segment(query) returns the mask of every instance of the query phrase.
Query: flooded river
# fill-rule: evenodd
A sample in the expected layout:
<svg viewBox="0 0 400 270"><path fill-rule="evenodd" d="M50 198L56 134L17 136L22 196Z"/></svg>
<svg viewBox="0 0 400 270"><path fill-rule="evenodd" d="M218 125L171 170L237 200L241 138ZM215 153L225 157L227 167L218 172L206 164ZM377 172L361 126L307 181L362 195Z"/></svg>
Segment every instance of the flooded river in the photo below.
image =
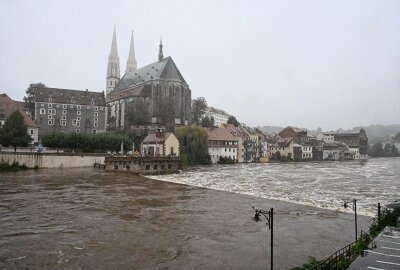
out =
<svg viewBox="0 0 400 270"><path fill-rule="evenodd" d="M100 169L53 169L0 174L0 269L266 269L269 264L269 254L270 232L263 222L256 223L250 219L255 215L250 206L264 209L275 208L274 231L275 269L288 269L304 262L308 256L323 257L354 240L354 215L331 210L330 202L337 207L341 197L357 197L360 201L360 211L372 212L372 205L375 200L386 201L399 195L399 159L369 160L366 164L355 163L241 164L230 166L218 166L198 168L178 175L162 176L162 180L190 184L186 185L154 180L123 173L108 173ZM366 229L371 219L365 216L359 216L359 229ZM208 187L213 189L199 188L192 185Z"/></svg>

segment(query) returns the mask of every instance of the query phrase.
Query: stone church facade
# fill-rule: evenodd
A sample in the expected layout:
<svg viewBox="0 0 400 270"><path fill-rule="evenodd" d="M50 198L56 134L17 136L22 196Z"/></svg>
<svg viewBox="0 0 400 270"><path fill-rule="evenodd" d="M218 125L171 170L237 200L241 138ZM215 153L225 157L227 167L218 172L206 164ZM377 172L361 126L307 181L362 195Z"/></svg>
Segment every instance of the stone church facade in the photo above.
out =
<svg viewBox="0 0 400 270"><path fill-rule="evenodd" d="M131 124L128 120L127 113L129 108L141 105L147 112L148 117L146 125L156 126L165 125L162 120L164 111L161 110L161 104L167 100L171 103L170 107L173 108L173 124L176 126L190 124L191 105L191 91L172 58L163 56L163 46L161 40L159 47L158 61L137 69L133 37L133 33L131 39L130 50L125 73L122 78L119 77L120 71L115 28L114 27L111 49L108 61L106 88L106 99L108 119L108 129L113 130L118 130L129 129Z"/></svg>

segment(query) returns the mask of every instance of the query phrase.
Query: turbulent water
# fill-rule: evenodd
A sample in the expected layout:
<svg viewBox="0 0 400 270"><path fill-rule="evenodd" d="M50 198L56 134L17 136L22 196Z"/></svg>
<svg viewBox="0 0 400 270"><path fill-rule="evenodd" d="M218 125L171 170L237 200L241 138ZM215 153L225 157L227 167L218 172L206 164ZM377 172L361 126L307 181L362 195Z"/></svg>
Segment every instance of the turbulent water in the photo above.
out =
<svg viewBox="0 0 400 270"><path fill-rule="evenodd" d="M357 207L358 213L371 216L376 215L377 203L386 204L400 198L400 158L383 159L371 159L367 161L337 162L277 163L255 164L219 165L207 167L200 167L190 170L178 175L167 175L155 177L156 179L226 191L266 198L281 200L328 209L343 211L343 200L357 199Z"/></svg>

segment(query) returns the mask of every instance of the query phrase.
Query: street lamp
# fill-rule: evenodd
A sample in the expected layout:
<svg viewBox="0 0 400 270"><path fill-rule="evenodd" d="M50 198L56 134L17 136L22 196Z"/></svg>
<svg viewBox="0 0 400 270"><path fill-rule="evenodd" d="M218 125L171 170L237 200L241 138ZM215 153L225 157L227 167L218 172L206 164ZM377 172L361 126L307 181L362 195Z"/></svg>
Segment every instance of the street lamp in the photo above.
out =
<svg viewBox="0 0 400 270"><path fill-rule="evenodd" d="M254 208L254 206L252 207L255 212L255 216L254 216L253 220L257 222L261 221L260 216L263 215L266 219L266 224L271 232L271 270L273 270L273 208L269 208L271 209L268 211L266 211Z"/></svg>
<svg viewBox="0 0 400 270"><path fill-rule="evenodd" d="M355 214L355 238L357 242L357 200L355 199L354 198L352 202L346 201L344 203L344 208L350 207L349 206L350 203L352 206L352 208Z"/></svg>

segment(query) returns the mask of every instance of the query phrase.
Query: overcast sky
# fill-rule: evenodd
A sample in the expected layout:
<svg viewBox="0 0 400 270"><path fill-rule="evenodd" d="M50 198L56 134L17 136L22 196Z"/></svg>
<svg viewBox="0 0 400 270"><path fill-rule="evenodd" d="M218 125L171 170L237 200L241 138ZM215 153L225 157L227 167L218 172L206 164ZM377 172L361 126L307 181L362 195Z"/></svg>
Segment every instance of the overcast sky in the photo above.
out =
<svg viewBox="0 0 400 270"><path fill-rule="evenodd" d="M42 82L51 87L99 91L105 90L107 61L111 45L113 27L116 23L118 47L122 75L125 70L131 31L134 31L135 45L138 68L157 60L159 38L163 37L164 55L172 57L192 90L192 98L204 96L210 105L223 109L248 125L291 125L311 128L336 129L377 123L386 124L400 124L400 1L336 1L281 1L187 1L38 1L1 0L0 5L0 92L4 92L17 100L22 100L29 83Z"/></svg>

